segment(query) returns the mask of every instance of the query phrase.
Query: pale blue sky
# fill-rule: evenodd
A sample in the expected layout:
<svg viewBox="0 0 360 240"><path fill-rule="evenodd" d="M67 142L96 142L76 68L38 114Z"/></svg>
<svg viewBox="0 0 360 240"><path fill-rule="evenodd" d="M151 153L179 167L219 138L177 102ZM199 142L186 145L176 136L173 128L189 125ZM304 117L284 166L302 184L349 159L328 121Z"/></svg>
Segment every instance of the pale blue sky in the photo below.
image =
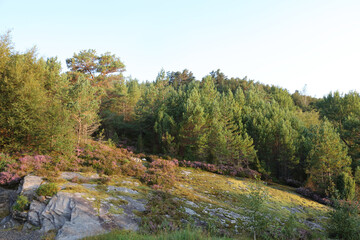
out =
<svg viewBox="0 0 360 240"><path fill-rule="evenodd" d="M141 80L154 80L158 72L163 68L167 71L190 69L199 80L211 71L220 68L228 77L245 77L267 84L272 84L286 88L291 92L302 89L307 83L307 93L319 97L332 91L347 92L352 89L360 92L360 0L354 0L247 0L202 0L162 1L158 0L100 1L28 1L0 0L0 33L4 33L11 28L13 41L17 50L24 51L36 45L40 56L46 57L57 56L62 61L63 69L66 70L65 59L84 49L95 49L99 54L108 51L119 56L126 66L125 74Z"/></svg>

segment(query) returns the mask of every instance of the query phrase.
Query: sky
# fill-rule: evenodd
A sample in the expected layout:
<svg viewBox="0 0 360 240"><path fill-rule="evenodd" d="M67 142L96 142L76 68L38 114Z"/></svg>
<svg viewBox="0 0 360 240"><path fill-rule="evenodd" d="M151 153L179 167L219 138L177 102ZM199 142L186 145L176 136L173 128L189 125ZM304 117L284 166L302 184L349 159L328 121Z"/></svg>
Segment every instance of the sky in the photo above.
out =
<svg viewBox="0 0 360 240"><path fill-rule="evenodd" d="M245 77L263 83L286 88L291 93L297 90L312 96L321 97L335 91L346 93L352 90L360 92L360 0L215 0L142 0L114 1L106 0L98 1L86 0L40 1L0 0L0 35L10 30L16 51L24 52L36 45L39 57L57 57L62 63L63 71L67 70L65 60L82 50L95 49L99 54L109 52L119 57L126 66L125 76L130 76L141 81L153 81L161 69L168 71L181 71L186 68L193 72L196 78L200 79L214 70L220 69L227 77Z"/></svg>

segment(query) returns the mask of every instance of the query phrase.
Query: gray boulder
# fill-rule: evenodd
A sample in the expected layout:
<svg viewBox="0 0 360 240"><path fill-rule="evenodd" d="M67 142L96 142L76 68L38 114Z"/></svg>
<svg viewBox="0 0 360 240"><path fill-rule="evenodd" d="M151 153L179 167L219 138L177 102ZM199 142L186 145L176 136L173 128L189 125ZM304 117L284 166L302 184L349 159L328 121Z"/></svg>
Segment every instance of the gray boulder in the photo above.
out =
<svg viewBox="0 0 360 240"><path fill-rule="evenodd" d="M25 176L23 180L23 183L19 185L18 192L21 196L22 195L26 196L29 200L30 201L35 197L36 191L40 185L44 182L42 178L37 176L27 175L29 176Z"/></svg>
<svg viewBox="0 0 360 240"><path fill-rule="evenodd" d="M56 239L63 240L72 240L84 238L84 237L94 235L107 231L101 226L99 217L90 202L81 197L81 194L77 193L67 193L61 192L52 198L42 213L40 219L42 224L41 231L46 232L50 230L59 230Z"/></svg>

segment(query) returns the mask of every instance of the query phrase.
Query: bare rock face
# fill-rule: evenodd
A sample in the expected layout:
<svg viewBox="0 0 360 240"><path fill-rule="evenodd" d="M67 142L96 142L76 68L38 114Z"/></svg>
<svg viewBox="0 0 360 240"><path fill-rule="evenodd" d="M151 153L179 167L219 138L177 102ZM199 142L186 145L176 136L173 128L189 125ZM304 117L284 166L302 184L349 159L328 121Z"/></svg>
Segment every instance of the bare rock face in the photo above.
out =
<svg viewBox="0 0 360 240"><path fill-rule="evenodd" d="M43 211L40 216L40 221L42 225L41 230L41 231L46 232L55 229L60 229L65 223L65 222L70 220L72 210L74 207L74 203L72 200L72 194L68 193L58 193L57 195L53 197Z"/></svg>
<svg viewBox="0 0 360 240"><path fill-rule="evenodd" d="M146 200L144 199L134 199L128 196L118 196L114 199L120 199L128 203L120 206L116 206L117 208L122 209L121 213L115 214L109 214L109 209L115 206L111 206L111 203L104 202L102 209L100 209L100 216L104 222L103 225L106 229L117 228L127 230L136 231L139 229L140 221L141 223L141 218L135 215L134 211L140 212L144 212L145 208ZM123 190L126 188L122 188L123 192L127 192L131 189Z"/></svg>
<svg viewBox="0 0 360 240"><path fill-rule="evenodd" d="M10 214L11 207L16 198L16 192L15 190L11 190L0 188L0 221L4 218Z"/></svg>
<svg viewBox="0 0 360 240"><path fill-rule="evenodd" d="M29 175L24 177L23 182L19 187L18 192L20 195L24 195L25 196L31 201L34 197L36 193L35 193L39 186L44 182L42 178L37 176L36 176Z"/></svg>
<svg viewBox="0 0 360 240"><path fill-rule="evenodd" d="M81 197L81 194L77 193L67 193L61 192L52 198L41 214L40 221L42 225L41 230L42 232L46 232L50 230L59 230L56 239L69 240L80 239L84 237L93 235L105 232L105 229L101 226L99 217L90 202Z"/></svg>
<svg viewBox="0 0 360 240"><path fill-rule="evenodd" d="M105 191L110 195L102 199L96 199L83 193L72 193L61 191L50 199L44 199L36 194L37 188L44 182L41 177L31 176L26 176L17 190L8 190L0 188L0 227L5 228L10 228L24 224L23 230L37 228L36 233L41 235L52 230L57 231L56 240L75 240L90 236L107 232L114 228L138 231L141 218L134 213L145 211L145 205L147 201L134 196L140 193L127 187L107 186ZM30 203L29 211L21 212L10 209L19 194L27 196ZM70 183L76 185L80 185L92 191L97 191L96 184L85 184ZM67 177L71 179L79 175L67 173L62 177Z"/></svg>
<svg viewBox="0 0 360 240"><path fill-rule="evenodd" d="M28 223L34 226L39 227L41 226L41 222L40 219L42 213L46 206L45 203L39 201L33 200L30 205L30 208L28 213L28 217L27 219Z"/></svg>
<svg viewBox="0 0 360 240"><path fill-rule="evenodd" d="M134 194L138 194L138 192L134 190L124 187L110 186L108 186L107 191L116 191L125 193Z"/></svg>
<svg viewBox="0 0 360 240"><path fill-rule="evenodd" d="M81 174L77 172L62 172L60 176L62 178L66 180L71 180L76 178L81 181L86 181L99 179L101 177L96 173L92 174L88 176L84 176Z"/></svg>

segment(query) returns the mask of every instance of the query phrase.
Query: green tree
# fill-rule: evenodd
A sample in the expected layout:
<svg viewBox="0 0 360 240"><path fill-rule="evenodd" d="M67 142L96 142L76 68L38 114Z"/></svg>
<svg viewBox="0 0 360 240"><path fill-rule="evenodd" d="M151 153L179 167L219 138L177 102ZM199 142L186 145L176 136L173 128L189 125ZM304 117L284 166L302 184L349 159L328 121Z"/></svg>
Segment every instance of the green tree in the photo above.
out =
<svg viewBox="0 0 360 240"><path fill-rule="evenodd" d="M269 197L268 193L259 179L256 179L256 182L250 187L251 193L242 199L239 200L243 201L246 205L247 210L246 212L246 216L248 220L242 224L246 230L250 230L253 234L253 238L254 240L258 237L263 238L269 237L269 232L268 232L270 224L272 224L273 217L267 209L265 204Z"/></svg>
<svg viewBox="0 0 360 240"><path fill-rule="evenodd" d="M335 188L334 190L335 185L334 185L336 177L342 172L348 172L350 167L351 161L347 154L347 148L340 138L333 126L329 121L325 120L321 125L313 128L312 148L308 156L309 167L308 170L309 176L314 183L318 186L318 190L322 192L326 192L331 195L334 194Z"/></svg>
<svg viewBox="0 0 360 240"><path fill-rule="evenodd" d="M108 77L109 74L119 73L120 77L122 72L125 71L125 67L119 58L112 54L108 52L104 54L98 55L95 50L91 49L87 50L82 50L77 54L75 53L72 58L66 59L66 63L76 81L79 73L89 76L92 85L97 86L108 86L109 83L108 80L113 79Z"/></svg>
<svg viewBox="0 0 360 240"><path fill-rule="evenodd" d="M336 181L336 188L339 194L339 196L341 199L348 200L353 200L355 196L355 180L346 172L342 172L337 176Z"/></svg>
<svg viewBox="0 0 360 240"><path fill-rule="evenodd" d="M194 77L192 72L187 69L184 69L181 73L180 71L174 72L169 72L167 73L167 77L169 81L169 84L173 86L177 90L180 86L188 84L192 81L195 80L195 77Z"/></svg>
<svg viewBox="0 0 360 240"><path fill-rule="evenodd" d="M195 160L197 158L202 159L206 158L206 153L205 151L207 147L206 144L207 137L206 120L207 117L203 107L201 105L200 95L197 86L189 92L189 95L185 103L185 111L183 114L183 120L180 124L179 139L180 145L179 154L187 159L191 160Z"/></svg>
<svg viewBox="0 0 360 240"><path fill-rule="evenodd" d="M100 120L98 114L99 109L100 105L100 101L96 95L97 91L97 88L92 86L90 82L87 78L80 76L77 80L71 87L69 90L70 101L69 102L69 107L72 113L71 116L75 123L75 129L77 137L77 144L79 144L84 140L88 138L92 133L96 131L99 125Z"/></svg>
<svg viewBox="0 0 360 240"><path fill-rule="evenodd" d="M7 151L27 151L48 152L55 151L60 153L71 152L74 144L72 130L73 126L70 117L70 113L67 107L67 87L69 83L65 77L61 76L60 71L61 67L56 58L51 58L46 61L45 60L36 58L36 50L32 49L22 54L14 52L12 52L11 43L8 35L2 37L0 46L2 57L1 55L0 84L0 149L7 149Z"/></svg>
<svg viewBox="0 0 360 240"><path fill-rule="evenodd" d="M360 94L354 91L352 91L346 94L341 94L338 92L331 93L324 97L324 98L317 102L317 106L322 117L325 117L331 121L337 129L343 142L349 147L349 155L352 157L354 165L353 166L353 170L357 166L357 162L360 157L360 139L359 135L360 117Z"/></svg>
<svg viewBox="0 0 360 240"><path fill-rule="evenodd" d="M253 86L247 93L245 97L244 116L244 121L247 127L248 133L254 141L255 148L263 170L278 178L289 178L293 170L299 162L299 158L297 154L299 145L298 143L299 137L298 122L294 113L294 106L286 101L292 101L290 97L284 97L284 91L272 90L272 96L257 86Z"/></svg>
<svg viewBox="0 0 360 240"><path fill-rule="evenodd" d="M328 233L330 238L344 239L349 240L355 240L360 238L360 218L358 213L359 207L356 202L348 201L335 201L334 204L335 209L329 212L329 221L326 229Z"/></svg>

